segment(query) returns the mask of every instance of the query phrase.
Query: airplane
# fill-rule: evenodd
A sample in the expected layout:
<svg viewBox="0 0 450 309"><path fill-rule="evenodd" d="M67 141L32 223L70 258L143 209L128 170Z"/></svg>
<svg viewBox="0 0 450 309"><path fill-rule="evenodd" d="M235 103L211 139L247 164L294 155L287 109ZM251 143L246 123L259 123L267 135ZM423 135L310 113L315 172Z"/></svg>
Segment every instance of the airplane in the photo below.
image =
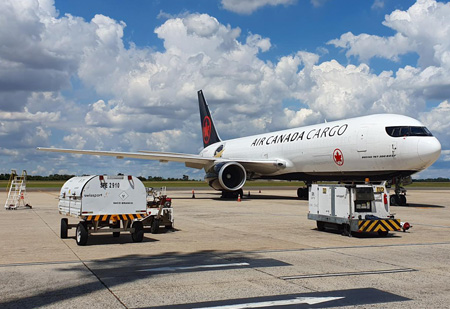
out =
<svg viewBox="0 0 450 309"><path fill-rule="evenodd" d="M395 205L406 205L406 197L402 192L401 183L411 181L411 175L427 168L439 158L441 151L441 144L421 122L407 116L392 114L377 114L347 119L227 140L220 139L202 90L198 90L198 96L204 149L198 154L190 154L152 151L122 152L50 148L37 147L39 151L107 156L154 160L162 162L182 162L189 168L204 169L206 173L205 180L213 188L222 192L224 197L243 193L242 189L247 180L256 179L271 179L304 181L307 186L318 181L363 182L368 178L372 181L391 181L395 186L395 194L391 195L390 202ZM298 189L297 193L300 198L307 198L308 187Z"/></svg>

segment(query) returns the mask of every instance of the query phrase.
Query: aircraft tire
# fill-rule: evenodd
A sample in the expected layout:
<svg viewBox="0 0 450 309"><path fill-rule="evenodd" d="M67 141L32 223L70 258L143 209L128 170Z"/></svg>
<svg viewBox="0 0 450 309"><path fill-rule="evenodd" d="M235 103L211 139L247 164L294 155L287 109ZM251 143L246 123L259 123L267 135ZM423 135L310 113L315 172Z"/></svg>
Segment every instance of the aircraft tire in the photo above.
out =
<svg viewBox="0 0 450 309"><path fill-rule="evenodd" d="M76 241L77 245L82 246L86 245L88 239L88 235L87 226L85 222L81 222L77 225L76 232Z"/></svg>
<svg viewBox="0 0 450 309"><path fill-rule="evenodd" d="M399 195L398 198L399 202L398 204L402 206L408 205L407 204L407 200L405 195Z"/></svg>
<svg viewBox="0 0 450 309"><path fill-rule="evenodd" d="M308 197L308 188L298 188L297 193L298 198L301 199L307 199Z"/></svg>
<svg viewBox="0 0 450 309"><path fill-rule="evenodd" d="M390 198L390 205L394 205L394 206L398 205L398 200L399 200L397 195L391 195Z"/></svg>
<svg viewBox="0 0 450 309"><path fill-rule="evenodd" d="M68 236L68 219L66 218L62 218L61 221L60 234L60 238L62 239L66 239Z"/></svg>

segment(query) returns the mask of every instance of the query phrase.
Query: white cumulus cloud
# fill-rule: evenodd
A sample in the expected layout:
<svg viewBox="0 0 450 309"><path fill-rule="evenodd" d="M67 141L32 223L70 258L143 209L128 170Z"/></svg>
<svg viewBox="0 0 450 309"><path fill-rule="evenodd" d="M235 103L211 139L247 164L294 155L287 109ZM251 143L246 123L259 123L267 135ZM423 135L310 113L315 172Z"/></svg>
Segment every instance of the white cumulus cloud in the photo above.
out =
<svg viewBox="0 0 450 309"><path fill-rule="evenodd" d="M254 33L244 33L239 27L225 24L209 14L189 13L169 17L153 30L165 48L159 51L124 43L125 22L99 14L88 20L71 15L59 16L51 0L18 1L6 0L0 3L0 118L0 155L13 163L16 157L39 158L40 167L31 169L41 172L46 165L49 171L71 171L82 173L129 169L155 176L151 169L159 170L158 163L138 163L132 160L111 164L110 158L100 160L92 156L76 163L67 156L47 157L34 151L35 146L47 146L126 151L153 150L195 153L201 148L200 128L196 91L203 88L222 138L230 138L347 117L384 112L406 114L420 119L441 138L449 141L448 116L450 68L449 23L449 5L429 0L421 0L405 11L395 11L385 17L384 24L396 32L393 36L384 37L368 34L345 34L329 42L362 62L342 64L335 60L321 61L320 54L296 50L288 55L281 55L273 61L262 60L261 54L272 49L271 39ZM417 53L420 58L417 66L406 66L397 70L374 73L370 66L370 58L379 57L397 61L406 53ZM244 1L225 1L221 4L241 6L241 13L250 12L264 5L290 5L292 1L245 1L249 8L243 9ZM441 103L436 108L426 109L426 102L431 99ZM90 99L78 99L77 93L91 93ZM188 173L184 168L169 166L178 173ZM285 100L293 103L287 108L282 107Z"/></svg>
<svg viewBox="0 0 450 309"><path fill-rule="evenodd" d="M222 5L224 9L229 10L236 13L243 14L250 14L262 7L266 6L289 5L295 3L295 0L249 0L245 1L235 0L222 0ZM318 0L313 0L314 3L320 1Z"/></svg>

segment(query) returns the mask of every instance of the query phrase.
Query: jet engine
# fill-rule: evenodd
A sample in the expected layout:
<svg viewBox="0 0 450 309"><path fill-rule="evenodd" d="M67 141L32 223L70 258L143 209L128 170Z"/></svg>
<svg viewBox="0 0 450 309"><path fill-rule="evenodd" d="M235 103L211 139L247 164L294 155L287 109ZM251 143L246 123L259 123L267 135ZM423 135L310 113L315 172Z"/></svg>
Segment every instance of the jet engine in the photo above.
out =
<svg viewBox="0 0 450 309"><path fill-rule="evenodd" d="M217 190L236 191L242 188L246 181L246 172L243 166L236 162L223 162L213 166L206 174L205 179L211 187Z"/></svg>

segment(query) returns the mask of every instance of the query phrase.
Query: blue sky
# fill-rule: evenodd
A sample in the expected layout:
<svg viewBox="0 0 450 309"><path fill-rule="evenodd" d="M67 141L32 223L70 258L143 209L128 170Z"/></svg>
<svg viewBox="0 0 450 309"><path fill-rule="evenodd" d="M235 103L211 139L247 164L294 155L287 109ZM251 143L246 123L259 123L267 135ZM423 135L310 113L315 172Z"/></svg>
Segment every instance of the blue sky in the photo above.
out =
<svg viewBox="0 0 450 309"><path fill-rule="evenodd" d="M274 47L261 58L267 60L276 61L280 56L292 54L299 50L315 52L320 48L326 48L331 54L323 56L323 60L337 59L348 62L341 50L337 50L329 46L327 42L349 31L355 34L368 33L386 36L394 34L393 30L383 25L384 16L397 9L403 10L408 8L416 1L383 1L382 7L372 7L374 2L357 0L341 1L326 1L317 7L308 1L296 1L291 5L265 6L258 9L251 14L239 14L224 9L220 1L202 0L195 1L189 0L170 0L160 1L138 0L129 1L111 0L74 1L56 0L55 5L61 15L68 14L82 17L86 20L90 20L97 14L102 14L125 22L127 26L124 30L124 41L128 43L132 42L140 47L150 47L159 50L163 50L163 42L159 40L153 30L166 20L165 14L176 16L188 13L205 13L218 19L220 23L241 28L243 33L253 33L270 38ZM384 70L386 66L394 68L398 67L399 63L385 62L382 67L371 67L375 70Z"/></svg>
<svg viewBox="0 0 450 309"><path fill-rule="evenodd" d="M214 105L214 116L222 138L231 138L320 122L377 113L394 113L407 115L422 121L441 141L443 151L440 159L431 167L415 177L449 177L450 173L450 27L450 4L446 1L425 0L411 1L377 0L366 1L300 0L200 0L196 1L104 0L33 0L22 2L4 0L0 7L0 72L0 157L3 163L1 173L8 173L11 168L26 169L32 174L114 174L119 172L147 176L181 177L184 173L200 180L204 172L189 169L180 164L164 164L139 160L118 160L107 158L48 155L35 152L36 146L127 151L147 150L195 153L202 149L196 101L196 90L203 88L208 101Z"/></svg>

